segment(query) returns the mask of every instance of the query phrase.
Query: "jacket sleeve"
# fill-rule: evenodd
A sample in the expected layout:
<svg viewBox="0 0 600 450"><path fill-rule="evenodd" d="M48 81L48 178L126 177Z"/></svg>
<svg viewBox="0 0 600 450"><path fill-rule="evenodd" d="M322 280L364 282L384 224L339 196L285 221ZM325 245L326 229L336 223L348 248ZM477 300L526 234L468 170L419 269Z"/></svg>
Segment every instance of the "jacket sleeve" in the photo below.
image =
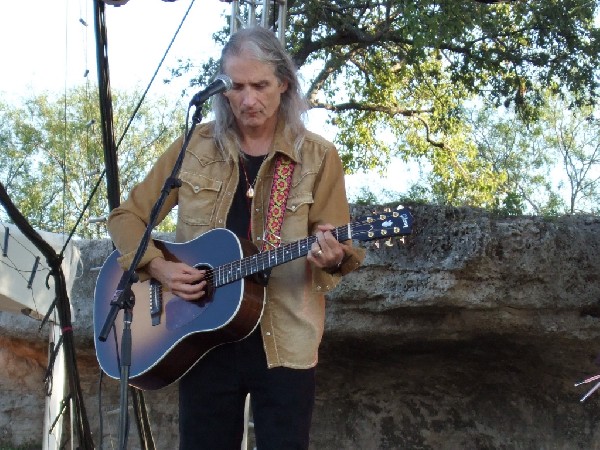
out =
<svg viewBox="0 0 600 450"><path fill-rule="evenodd" d="M121 255L118 261L123 269L128 269L134 258L143 235L149 222L152 210L159 197L167 179L171 174L178 155L182 140L180 138L172 144L169 148L157 161L144 180L132 189L126 201L111 211L108 218L107 227L110 236ZM142 268L153 259L163 255L151 240L138 266L137 271L141 281L150 278ZM177 203L178 188L173 188L167 198L159 213L156 224L160 223Z"/></svg>
<svg viewBox="0 0 600 450"><path fill-rule="evenodd" d="M325 154L315 185L313 193L313 202L309 215L309 225L312 233L316 232L317 225L329 223L337 227L347 225L350 221L349 207L346 195L343 166L336 149L332 146ZM332 273L313 267L313 288L318 291L327 292L339 284L342 276L347 274L358 268L361 264L365 255L364 249L352 246L352 241L348 240L342 243L344 247L345 256L340 267Z"/></svg>

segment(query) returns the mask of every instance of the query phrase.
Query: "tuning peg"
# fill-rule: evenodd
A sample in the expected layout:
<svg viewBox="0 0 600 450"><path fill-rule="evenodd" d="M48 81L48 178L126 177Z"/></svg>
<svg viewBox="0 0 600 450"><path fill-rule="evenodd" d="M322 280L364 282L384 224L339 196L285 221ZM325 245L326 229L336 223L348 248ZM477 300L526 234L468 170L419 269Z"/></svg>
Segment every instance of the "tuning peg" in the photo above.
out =
<svg viewBox="0 0 600 450"><path fill-rule="evenodd" d="M374 244L377 249L381 248L380 247L379 241L375 241L375 242Z"/></svg>
<svg viewBox="0 0 600 450"><path fill-rule="evenodd" d="M385 245L388 247L393 247L394 245L391 239L392 238L388 238L385 242Z"/></svg>
<svg viewBox="0 0 600 450"><path fill-rule="evenodd" d="M399 215L399 211L403 210L405 208L401 205L399 205L395 208L397 209L391 214L395 217L398 217Z"/></svg>

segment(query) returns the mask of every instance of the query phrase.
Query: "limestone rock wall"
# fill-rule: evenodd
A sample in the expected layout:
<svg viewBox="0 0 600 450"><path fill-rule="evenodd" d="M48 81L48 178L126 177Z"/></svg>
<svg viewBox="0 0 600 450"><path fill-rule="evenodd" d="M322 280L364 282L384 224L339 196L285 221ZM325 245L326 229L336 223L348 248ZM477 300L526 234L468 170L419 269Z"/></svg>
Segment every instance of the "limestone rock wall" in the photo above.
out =
<svg viewBox="0 0 600 450"><path fill-rule="evenodd" d="M326 335L321 349L311 448L318 449L599 449L600 394L594 394L585 402L578 401L593 384L575 387L573 383L600 372L595 360L600 350L600 217L579 216L544 219L537 217L497 217L478 210L414 205L412 209L415 218L413 234L391 247L368 242L365 264L328 296ZM0 446L41 448L47 335L31 318L0 312ZM100 449L100 413L103 419L103 447L116 446L119 402L118 381L101 377L94 353L91 306L97 273L91 269L100 266L111 250L109 241L81 241L83 271L72 292L79 370L95 441ZM176 448L177 436L177 386L144 393L158 449ZM128 448L141 448L133 415ZM369 212L358 207L353 210L357 216Z"/></svg>

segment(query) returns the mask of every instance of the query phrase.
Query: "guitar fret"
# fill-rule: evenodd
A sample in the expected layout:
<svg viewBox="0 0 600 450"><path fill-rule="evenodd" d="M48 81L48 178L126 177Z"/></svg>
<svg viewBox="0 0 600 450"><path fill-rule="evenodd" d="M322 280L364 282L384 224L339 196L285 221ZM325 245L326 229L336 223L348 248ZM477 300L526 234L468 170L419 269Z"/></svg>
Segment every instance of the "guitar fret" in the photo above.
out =
<svg viewBox="0 0 600 450"><path fill-rule="evenodd" d="M263 253L262 255L261 253L260 257L257 257L257 260L260 259L260 263L259 265L257 261L257 268L260 267L260 270L256 270L259 271L264 270L266 267L264 259L265 260Z"/></svg>

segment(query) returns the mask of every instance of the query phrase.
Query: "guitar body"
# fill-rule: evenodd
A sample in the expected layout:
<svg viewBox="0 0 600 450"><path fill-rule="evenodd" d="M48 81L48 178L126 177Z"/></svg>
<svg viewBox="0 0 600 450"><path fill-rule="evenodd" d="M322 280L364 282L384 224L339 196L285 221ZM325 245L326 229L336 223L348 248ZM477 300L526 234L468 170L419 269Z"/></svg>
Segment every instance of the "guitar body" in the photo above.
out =
<svg viewBox="0 0 600 450"><path fill-rule="evenodd" d="M134 283L132 287L135 301L131 326L132 350L129 384L142 389L157 389L167 386L180 378L210 350L222 344L239 340L250 334L258 325L264 308L265 288L248 277L215 288L212 297L202 302L188 302L168 292L162 292L161 306L153 322L150 312L152 298L150 281ZM172 243L156 240L156 244L170 261L180 261L199 268L212 268L225 265L257 252L257 248L247 241L241 241L227 229L213 229L186 243ZM94 297L94 332L97 358L102 369L108 376L118 379L121 375L119 362L123 327L123 311L119 312L107 341L99 341L98 336L111 309L111 303L123 272L117 261L120 255L116 250L108 258L100 271Z"/></svg>

